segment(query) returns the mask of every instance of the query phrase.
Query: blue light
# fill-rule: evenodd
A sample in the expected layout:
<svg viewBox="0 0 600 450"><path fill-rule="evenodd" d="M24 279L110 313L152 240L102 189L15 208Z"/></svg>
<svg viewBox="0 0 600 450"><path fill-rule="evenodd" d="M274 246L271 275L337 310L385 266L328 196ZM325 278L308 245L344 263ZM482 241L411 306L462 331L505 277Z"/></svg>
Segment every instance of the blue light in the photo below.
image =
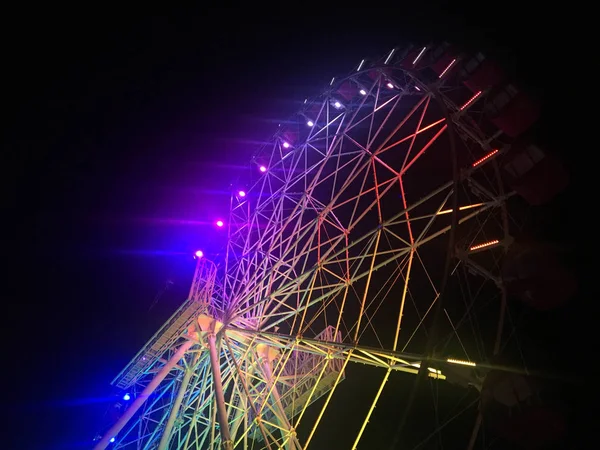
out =
<svg viewBox="0 0 600 450"><path fill-rule="evenodd" d="M110 439L110 443L114 443L115 441L115 437L113 437Z"/></svg>
<svg viewBox="0 0 600 450"><path fill-rule="evenodd" d="M124 394L123 399L124 401L128 401L132 398L131 397L129 393L125 393L127 394Z"/></svg>

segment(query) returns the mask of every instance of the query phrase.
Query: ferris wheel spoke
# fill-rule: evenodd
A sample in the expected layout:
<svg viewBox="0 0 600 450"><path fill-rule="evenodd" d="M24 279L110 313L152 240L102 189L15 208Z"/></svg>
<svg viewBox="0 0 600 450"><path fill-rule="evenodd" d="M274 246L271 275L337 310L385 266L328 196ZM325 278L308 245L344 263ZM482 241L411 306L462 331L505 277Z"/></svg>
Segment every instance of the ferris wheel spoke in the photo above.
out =
<svg viewBox="0 0 600 450"><path fill-rule="evenodd" d="M387 382L392 371L393 370L389 369L385 372L383 379L371 404L367 414L361 426L357 436L352 446L352 450L356 450L358 444L361 438L374 410L384 388Z"/></svg>
<svg viewBox="0 0 600 450"><path fill-rule="evenodd" d="M406 124L419 109L423 106L423 111L421 116L421 121L428 106L430 95L424 95L403 118L399 120L398 124L377 147L373 151L373 155L379 156L386 151L403 142L402 140L390 145L387 144L404 128ZM411 136L416 137L417 134L425 130L418 131L422 122L420 121L416 131Z"/></svg>
<svg viewBox="0 0 600 450"><path fill-rule="evenodd" d="M419 235L416 239L414 244L418 246L422 241L424 237L429 231L433 225L435 220L440 217L440 212L443 211L446 204L449 200L453 193L453 190L449 190L447 194L443 199L440 205L436 209L436 210L431 216L428 221ZM409 218L408 219L409 226L411 222ZM415 218L412 222L414 223Z"/></svg>
<svg viewBox="0 0 600 450"><path fill-rule="evenodd" d="M307 229L308 231L308 228Z"/></svg>
<svg viewBox="0 0 600 450"><path fill-rule="evenodd" d="M396 262L396 267L382 285L379 291L374 295L373 295L370 303L367 307L367 310L373 309L371 307L377 301L374 309L370 314L366 314L367 324L373 331L380 347L384 349L384 345L377 333L374 325L375 317L380 309L386 301L390 301L388 297L399 279L402 278L402 282L406 284L407 280L410 276L410 267L406 268L412 263L410 262L411 255L410 252L404 260ZM399 317L402 317L402 299L400 308ZM360 341L366 330L363 330L358 340ZM386 291L383 295L379 295L385 290ZM393 348L395 351L395 342Z"/></svg>
<svg viewBox="0 0 600 450"><path fill-rule="evenodd" d="M422 315L417 305L411 295L412 304L419 320L417 324L413 327L411 335L407 339L401 351L404 352L423 325L425 320L428 316L439 297L439 290L435 285L420 255L419 250L414 252L418 260L420 270L422 270L426 277L433 291L433 298L425 312ZM426 336L428 331L424 329Z"/></svg>
<svg viewBox="0 0 600 450"><path fill-rule="evenodd" d="M354 247L359 243L369 237L376 240L379 232L379 227L370 233L364 235L358 240L344 248L323 258L323 263L333 260L333 258L338 257L348 250ZM373 265L373 270L384 266L404 256L410 249L401 249L399 250L381 252L380 255L384 256L391 255L378 263ZM418 242L415 243L415 249L446 233L451 229L449 225L424 237ZM472 212L459 219L459 224L464 223L496 205L495 203L490 203L477 208ZM355 273L348 282L353 283L368 276L372 271L371 267L361 272ZM312 300L305 305L298 308L296 313L304 312L309 306L314 305L316 301ZM317 297L319 301L327 297L327 295ZM338 291L342 285L335 287L333 291ZM284 319L279 319L275 324L281 323ZM276 291L271 295L277 295ZM377 253L375 251L371 257ZM314 273L315 269L310 272ZM265 299L260 302L264 303Z"/></svg>
<svg viewBox="0 0 600 450"><path fill-rule="evenodd" d="M442 429L449 425L453 421L455 420L467 411L475 406L479 401L478 397L465 406L465 407L450 418L446 420L431 433L427 437L413 448L416 450L422 447L434 437L440 433Z"/></svg>
<svg viewBox="0 0 600 450"><path fill-rule="evenodd" d="M392 115L395 111L401 100L403 96L401 92L401 94L395 95L391 98L378 107L375 107L374 112L370 117L371 121L370 131L369 136L366 141L366 146L371 154L372 145L377 139L384 128L384 126L388 121ZM387 113L374 132L374 127L375 113L382 109L389 104L393 103L387 112Z"/></svg>

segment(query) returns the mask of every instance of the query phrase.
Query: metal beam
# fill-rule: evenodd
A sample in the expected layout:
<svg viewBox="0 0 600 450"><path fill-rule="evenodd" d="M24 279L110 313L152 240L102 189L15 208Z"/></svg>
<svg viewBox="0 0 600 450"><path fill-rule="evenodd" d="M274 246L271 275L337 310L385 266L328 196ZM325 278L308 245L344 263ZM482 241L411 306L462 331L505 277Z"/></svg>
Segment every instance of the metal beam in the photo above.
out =
<svg viewBox="0 0 600 450"><path fill-rule="evenodd" d="M224 450L233 450L233 442L230 433L223 389L221 375L218 352L216 346L216 337L214 332L210 332L207 337L210 355L210 360L213 378L213 384L215 395L215 399L217 410L217 414L220 427L220 432L222 440L222 445Z"/></svg>
<svg viewBox="0 0 600 450"><path fill-rule="evenodd" d="M104 435L97 443L94 447L94 450L104 450L109 444L111 439L117 435L145 402L153 392L162 382L179 361L185 354L195 343L188 340L180 346L173 356L161 369L145 388L139 396L137 396L130 406L119 419Z"/></svg>
<svg viewBox="0 0 600 450"><path fill-rule="evenodd" d="M194 372L195 364L198 358L199 354L195 354L193 363L187 367L176 397L171 409L170 413L157 450L166 450L170 442L172 430L180 409L183 397L187 390L191 378Z"/></svg>

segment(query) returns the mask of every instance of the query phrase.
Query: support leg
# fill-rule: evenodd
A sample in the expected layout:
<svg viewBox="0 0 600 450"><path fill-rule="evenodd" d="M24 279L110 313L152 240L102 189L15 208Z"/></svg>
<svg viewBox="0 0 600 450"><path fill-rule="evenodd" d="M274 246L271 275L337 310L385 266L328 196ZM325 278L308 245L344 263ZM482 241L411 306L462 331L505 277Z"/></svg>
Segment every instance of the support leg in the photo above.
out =
<svg viewBox="0 0 600 450"><path fill-rule="evenodd" d="M277 352L263 344L258 344L257 349L261 363L261 368L268 386L272 386L271 391L275 405L275 409L277 412L276 417L281 427L287 429L291 435L287 437L287 442L285 445L285 450L296 450L301 448L298 441L292 426L287 418L277 387L272 385L276 382L273 375L272 366L272 362ZM284 436L284 441L286 440L286 436Z"/></svg>
<svg viewBox="0 0 600 450"><path fill-rule="evenodd" d="M110 439L114 437L120 432L153 392L160 384L191 347L195 343L192 341L185 341L176 352L173 356L161 369L146 387L139 396L137 396L130 406L126 410L116 423L112 426L96 444L93 450L104 450L110 442Z"/></svg>
<svg viewBox="0 0 600 450"><path fill-rule="evenodd" d="M177 395L173 404L158 447L158 450L167 450L170 441L172 430L180 409L183 397L188 388L189 382L194 372L195 365L198 355L195 356L192 363L189 367L187 367Z"/></svg>
<svg viewBox="0 0 600 450"><path fill-rule="evenodd" d="M214 333L210 332L207 338L209 349L215 396L215 400L217 409L217 415L220 427L220 432L222 440L222 445L224 450L233 450L233 442L231 438L228 421L222 384L220 365L216 347L216 337Z"/></svg>

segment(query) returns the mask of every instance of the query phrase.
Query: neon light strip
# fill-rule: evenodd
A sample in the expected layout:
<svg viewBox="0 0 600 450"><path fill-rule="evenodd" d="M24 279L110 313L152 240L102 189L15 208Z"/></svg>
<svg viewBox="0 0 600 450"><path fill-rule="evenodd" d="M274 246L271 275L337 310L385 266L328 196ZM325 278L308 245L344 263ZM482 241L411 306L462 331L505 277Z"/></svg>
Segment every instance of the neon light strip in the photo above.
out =
<svg viewBox="0 0 600 450"><path fill-rule="evenodd" d="M475 167L479 165L493 156L498 153L498 149L494 150L482 158L478 160L472 164L472 167Z"/></svg>
<svg viewBox="0 0 600 450"><path fill-rule="evenodd" d="M459 360L453 359L447 359L447 362L451 363L456 364L474 367L476 366L476 363L468 361Z"/></svg>
<svg viewBox="0 0 600 450"><path fill-rule="evenodd" d="M484 205L484 203L479 203L475 204L467 205L459 207L459 211L461 211L478 207ZM450 213L454 210L450 209L445 209L447 210L442 210L437 213L437 215L441 215Z"/></svg>
<svg viewBox="0 0 600 450"><path fill-rule="evenodd" d="M414 60L412 64L415 65L421 57L426 50L428 48L425 46L420 52Z"/></svg>
<svg viewBox="0 0 600 450"><path fill-rule="evenodd" d="M460 109L460 111L464 110L466 108L478 98L482 93L482 91L479 91L472 96Z"/></svg>
<svg viewBox="0 0 600 450"><path fill-rule="evenodd" d="M444 75L453 65L456 61L456 59L453 59L443 71L439 76L438 78L441 79Z"/></svg>
<svg viewBox="0 0 600 450"><path fill-rule="evenodd" d="M499 240L493 240L491 241L473 246L468 250L472 251L488 247L499 243Z"/></svg>
<svg viewBox="0 0 600 450"><path fill-rule="evenodd" d="M396 50L397 49L392 49L390 53L384 62L384 64L387 64L394 54Z"/></svg>

